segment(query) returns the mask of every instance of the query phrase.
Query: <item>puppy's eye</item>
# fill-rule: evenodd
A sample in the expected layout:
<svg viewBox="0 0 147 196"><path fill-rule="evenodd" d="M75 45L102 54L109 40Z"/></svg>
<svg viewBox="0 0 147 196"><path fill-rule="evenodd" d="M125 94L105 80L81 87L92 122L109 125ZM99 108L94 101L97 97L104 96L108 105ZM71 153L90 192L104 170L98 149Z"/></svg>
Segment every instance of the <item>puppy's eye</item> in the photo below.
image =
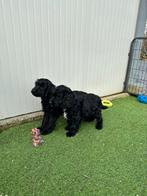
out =
<svg viewBox="0 0 147 196"><path fill-rule="evenodd" d="M41 82L40 87L44 87L45 86L43 82L42 84Z"/></svg>

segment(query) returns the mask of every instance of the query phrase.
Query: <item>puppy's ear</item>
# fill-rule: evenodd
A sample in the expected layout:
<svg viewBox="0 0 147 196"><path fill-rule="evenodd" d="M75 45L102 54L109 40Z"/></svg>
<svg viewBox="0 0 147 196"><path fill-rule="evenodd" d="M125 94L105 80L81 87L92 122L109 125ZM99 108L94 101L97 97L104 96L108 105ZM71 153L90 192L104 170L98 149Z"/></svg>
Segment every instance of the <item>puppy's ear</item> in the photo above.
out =
<svg viewBox="0 0 147 196"><path fill-rule="evenodd" d="M61 87L60 90L60 94L62 91L63 96L67 96L70 92L71 94L71 89L63 85L59 86Z"/></svg>
<svg viewBox="0 0 147 196"><path fill-rule="evenodd" d="M66 108L71 108L74 103L74 94L71 92L69 93L65 96L64 95L63 103L63 107Z"/></svg>
<svg viewBox="0 0 147 196"><path fill-rule="evenodd" d="M45 95L45 97L52 97L55 91L55 85L51 84L48 84L46 88Z"/></svg>

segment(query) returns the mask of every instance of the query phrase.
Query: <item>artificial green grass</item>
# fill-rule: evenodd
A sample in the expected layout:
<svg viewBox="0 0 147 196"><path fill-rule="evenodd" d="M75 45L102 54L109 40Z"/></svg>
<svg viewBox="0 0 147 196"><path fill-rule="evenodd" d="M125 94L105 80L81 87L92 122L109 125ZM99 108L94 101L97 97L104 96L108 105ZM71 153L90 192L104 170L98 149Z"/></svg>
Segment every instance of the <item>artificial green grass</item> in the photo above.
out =
<svg viewBox="0 0 147 196"><path fill-rule="evenodd" d="M41 146L36 148L32 146L31 137L31 129L39 125L41 121L36 121L17 126L4 131L0 135L0 195L17 196L69 196L89 196L93 195L100 196L106 195L111 196L131 196L143 196L147 195L146 187L147 173L146 161L147 153L147 105L141 104L133 97L129 97L113 101L113 107L107 110L103 111L104 123L104 129L101 131L95 130L95 122L89 123L83 122L77 136L73 138L66 138L64 129L65 125L65 120L61 118L58 122L55 131L51 134L43 137L46 142Z"/></svg>

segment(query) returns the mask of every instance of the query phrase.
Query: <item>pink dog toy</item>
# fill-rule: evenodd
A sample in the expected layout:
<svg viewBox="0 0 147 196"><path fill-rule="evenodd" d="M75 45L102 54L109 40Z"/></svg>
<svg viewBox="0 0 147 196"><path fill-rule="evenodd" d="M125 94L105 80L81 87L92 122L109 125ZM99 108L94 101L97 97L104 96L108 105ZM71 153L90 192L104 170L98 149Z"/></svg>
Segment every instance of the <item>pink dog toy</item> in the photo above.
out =
<svg viewBox="0 0 147 196"><path fill-rule="evenodd" d="M32 138L33 146L37 147L38 146L42 144L44 142L42 138L41 137L40 130L36 128L33 128L32 131Z"/></svg>

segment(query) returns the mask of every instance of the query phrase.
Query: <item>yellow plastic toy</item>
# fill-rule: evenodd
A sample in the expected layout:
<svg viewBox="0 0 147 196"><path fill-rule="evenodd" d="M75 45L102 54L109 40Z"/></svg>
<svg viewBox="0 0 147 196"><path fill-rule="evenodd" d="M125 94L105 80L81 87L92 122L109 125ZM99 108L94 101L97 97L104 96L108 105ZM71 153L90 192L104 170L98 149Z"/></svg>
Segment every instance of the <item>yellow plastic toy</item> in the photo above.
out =
<svg viewBox="0 0 147 196"><path fill-rule="evenodd" d="M102 100L102 105L108 107L112 107L112 105L113 105L111 101L107 100Z"/></svg>

